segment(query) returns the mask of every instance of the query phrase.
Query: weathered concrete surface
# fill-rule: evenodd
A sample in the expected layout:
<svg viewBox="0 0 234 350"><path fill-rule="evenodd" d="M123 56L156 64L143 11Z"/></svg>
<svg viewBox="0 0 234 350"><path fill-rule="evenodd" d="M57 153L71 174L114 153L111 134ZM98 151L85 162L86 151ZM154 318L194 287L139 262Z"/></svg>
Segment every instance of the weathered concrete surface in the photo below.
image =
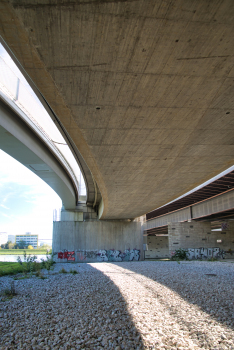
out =
<svg viewBox="0 0 234 350"><path fill-rule="evenodd" d="M174 199L233 164L234 146L233 139L234 47L234 0L206 1L202 0L188 1L181 0L163 1L87 1L77 2L53 0L13 0L0 2L0 33L55 112L87 163L101 191L104 206L102 218L134 218Z"/></svg>
<svg viewBox="0 0 234 350"><path fill-rule="evenodd" d="M58 252L69 251L74 251L75 261L89 262L104 261L117 261L136 260L143 260L143 237L141 229L141 222L113 221L89 221L85 222L73 221L62 221L53 223L53 253L57 255ZM114 255L109 251L114 250ZM110 260L107 256L111 255ZM62 261L59 258L58 261Z"/></svg>

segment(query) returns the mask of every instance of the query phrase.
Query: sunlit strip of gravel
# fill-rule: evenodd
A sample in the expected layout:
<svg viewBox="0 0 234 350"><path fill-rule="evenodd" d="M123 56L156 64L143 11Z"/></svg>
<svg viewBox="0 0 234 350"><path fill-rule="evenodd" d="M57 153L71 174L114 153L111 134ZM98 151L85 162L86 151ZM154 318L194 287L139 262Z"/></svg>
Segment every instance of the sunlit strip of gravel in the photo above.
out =
<svg viewBox="0 0 234 350"><path fill-rule="evenodd" d="M123 263L103 265L97 267L112 280L118 287L128 305L128 310L137 328L142 335L145 349L234 349L234 264L215 262L174 262L144 262L140 263Z"/></svg>

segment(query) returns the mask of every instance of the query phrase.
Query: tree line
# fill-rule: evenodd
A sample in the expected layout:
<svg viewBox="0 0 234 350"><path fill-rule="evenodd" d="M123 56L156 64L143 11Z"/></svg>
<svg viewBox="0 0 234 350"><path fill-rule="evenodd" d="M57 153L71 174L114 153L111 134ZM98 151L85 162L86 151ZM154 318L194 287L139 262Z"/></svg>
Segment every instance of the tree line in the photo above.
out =
<svg viewBox="0 0 234 350"><path fill-rule="evenodd" d="M13 243L10 241L4 244L1 244L1 249L34 249L32 245L27 245L24 240L22 240L17 243ZM38 248L43 249L49 249L53 248L51 246L47 244L44 244Z"/></svg>

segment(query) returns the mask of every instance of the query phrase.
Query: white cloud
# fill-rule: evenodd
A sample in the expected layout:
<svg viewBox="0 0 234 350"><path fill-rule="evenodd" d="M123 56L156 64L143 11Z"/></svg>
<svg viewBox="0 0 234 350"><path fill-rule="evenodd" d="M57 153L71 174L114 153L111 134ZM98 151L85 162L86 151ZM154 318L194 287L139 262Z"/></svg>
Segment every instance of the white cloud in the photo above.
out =
<svg viewBox="0 0 234 350"><path fill-rule="evenodd" d="M11 209L6 206L2 204L0 204L0 206L4 208L5 209L10 210L8 209Z"/></svg>

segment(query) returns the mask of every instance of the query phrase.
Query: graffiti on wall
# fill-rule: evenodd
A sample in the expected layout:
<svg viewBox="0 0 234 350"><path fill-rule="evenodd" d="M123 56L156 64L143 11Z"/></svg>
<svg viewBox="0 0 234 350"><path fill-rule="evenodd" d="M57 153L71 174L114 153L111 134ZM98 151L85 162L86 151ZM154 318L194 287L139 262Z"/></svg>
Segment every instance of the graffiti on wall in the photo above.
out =
<svg viewBox="0 0 234 350"><path fill-rule="evenodd" d="M75 261L75 251L68 251L64 250L66 251L60 252L58 254L58 259L67 259L67 261Z"/></svg>
<svg viewBox="0 0 234 350"><path fill-rule="evenodd" d="M229 228L229 223L228 222L224 222L222 223L221 224L221 231L228 230Z"/></svg>
<svg viewBox="0 0 234 350"><path fill-rule="evenodd" d="M87 262L92 261L106 262L108 261L112 262L125 261L139 261L140 259L140 250L136 249L126 249L123 253L119 250L112 249L110 250L106 250L102 249L104 250L87 251L89 250L81 250L73 251L69 252L65 250L63 252L59 252L58 255L58 259L67 259L67 261L78 261L82 262L83 261Z"/></svg>
<svg viewBox="0 0 234 350"><path fill-rule="evenodd" d="M97 261L110 261L114 262L123 261L132 261L134 260L139 261L140 259L140 250L136 249L127 249L123 252L119 251L121 250L116 250L112 249L114 250L99 250L97 256Z"/></svg>
<svg viewBox="0 0 234 350"><path fill-rule="evenodd" d="M225 256L225 251L219 248L189 248L187 251L187 255L188 259L199 259L220 258L224 258Z"/></svg>

